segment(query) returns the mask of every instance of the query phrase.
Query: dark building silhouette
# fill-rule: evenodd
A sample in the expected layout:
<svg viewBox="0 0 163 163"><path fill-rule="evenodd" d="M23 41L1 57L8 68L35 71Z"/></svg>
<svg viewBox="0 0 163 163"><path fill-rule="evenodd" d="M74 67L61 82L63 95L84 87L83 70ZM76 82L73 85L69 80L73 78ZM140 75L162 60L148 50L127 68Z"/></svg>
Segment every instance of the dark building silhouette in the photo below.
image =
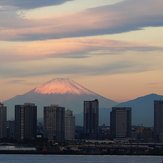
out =
<svg viewBox="0 0 163 163"><path fill-rule="evenodd" d="M16 138L18 141L29 140L34 140L36 138L37 124L37 106L34 104L30 103L26 103L23 105L15 105L15 134Z"/></svg>
<svg viewBox="0 0 163 163"><path fill-rule="evenodd" d="M110 115L110 121L111 137L114 138L123 138L130 137L131 135L131 108L129 107L113 107L111 112Z"/></svg>
<svg viewBox="0 0 163 163"><path fill-rule="evenodd" d="M70 110L66 110L65 115L65 140L74 140L75 138L75 116L74 116L72 111Z"/></svg>
<svg viewBox="0 0 163 163"><path fill-rule="evenodd" d="M6 138L7 134L7 131L6 129L7 125L6 127L7 115L7 107L5 106L1 103L0 104L0 140L2 138Z"/></svg>
<svg viewBox="0 0 163 163"><path fill-rule="evenodd" d="M49 139L47 140L52 140L60 142L63 142L65 138L65 108L63 107L61 107L57 105L53 105L49 106L45 106L44 109L44 123L45 133L45 137Z"/></svg>
<svg viewBox="0 0 163 163"><path fill-rule="evenodd" d="M84 101L84 126L83 124L84 128L84 132L85 138L92 139L96 139L98 135L98 131L99 119L99 103L97 99L96 100L90 101Z"/></svg>
<svg viewBox="0 0 163 163"><path fill-rule="evenodd" d="M155 100L154 103L154 133L155 139L156 141L160 141L163 142L163 100Z"/></svg>

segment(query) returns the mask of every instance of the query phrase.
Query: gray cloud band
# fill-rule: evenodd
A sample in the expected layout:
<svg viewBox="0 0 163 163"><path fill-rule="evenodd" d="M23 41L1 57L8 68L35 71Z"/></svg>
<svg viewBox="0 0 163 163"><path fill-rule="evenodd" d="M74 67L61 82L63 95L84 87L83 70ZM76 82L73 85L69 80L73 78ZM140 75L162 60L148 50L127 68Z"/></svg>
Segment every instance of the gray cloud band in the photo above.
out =
<svg viewBox="0 0 163 163"><path fill-rule="evenodd" d="M9 20L3 20L6 18L2 18L1 23L2 27L4 23L6 28L2 28L1 27L0 38L1 40L24 41L43 40L63 38L76 37L92 36L108 34L112 34L126 32L134 30L139 30L145 27L150 27L163 26L163 0L136 0L138 1L132 0L128 0L111 6L106 6L89 9L79 13L62 17L43 20L28 20L21 18L15 18L15 24L12 20L11 24L8 24Z"/></svg>
<svg viewBox="0 0 163 163"><path fill-rule="evenodd" d="M56 5L62 4L68 1L74 1L72 0L0 0L0 6L12 6L16 7L20 9L32 9L42 7Z"/></svg>

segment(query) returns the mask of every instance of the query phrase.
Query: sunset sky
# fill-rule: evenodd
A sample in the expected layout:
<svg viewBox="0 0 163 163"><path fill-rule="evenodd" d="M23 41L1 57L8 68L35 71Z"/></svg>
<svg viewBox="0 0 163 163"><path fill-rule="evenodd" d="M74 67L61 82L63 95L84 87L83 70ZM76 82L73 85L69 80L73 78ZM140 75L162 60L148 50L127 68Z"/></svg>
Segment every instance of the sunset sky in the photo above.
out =
<svg viewBox="0 0 163 163"><path fill-rule="evenodd" d="M163 0L0 0L0 101L3 101L16 95L23 94L32 89L54 78L63 77L69 78L81 84L87 88L106 97L119 102L132 99L136 97L151 93L155 93L163 95Z"/></svg>

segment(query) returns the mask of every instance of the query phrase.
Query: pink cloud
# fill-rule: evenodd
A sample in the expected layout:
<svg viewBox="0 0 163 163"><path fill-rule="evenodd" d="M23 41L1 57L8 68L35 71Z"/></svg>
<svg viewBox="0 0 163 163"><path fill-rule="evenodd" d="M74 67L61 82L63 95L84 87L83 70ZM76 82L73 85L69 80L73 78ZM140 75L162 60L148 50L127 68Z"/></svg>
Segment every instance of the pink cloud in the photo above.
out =
<svg viewBox="0 0 163 163"><path fill-rule="evenodd" d="M0 55L1 61L5 60L7 61L12 60L10 61L16 60L14 61L21 60L36 60L47 58L59 57L64 58L69 58L74 57L72 58L83 57L87 57L94 54L103 54L118 53L119 55L119 51L123 52L124 51L132 51L145 50L149 51L154 50L163 50L160 48L142 44L125 42L121 41L116 41L107 39L93 38L89 37L85 38L86 37L82 38L75 38L59 39L43 41L23 42L18 42L7 44L5 43L4 45L0 46L0 50L1 54Z"/></svg>

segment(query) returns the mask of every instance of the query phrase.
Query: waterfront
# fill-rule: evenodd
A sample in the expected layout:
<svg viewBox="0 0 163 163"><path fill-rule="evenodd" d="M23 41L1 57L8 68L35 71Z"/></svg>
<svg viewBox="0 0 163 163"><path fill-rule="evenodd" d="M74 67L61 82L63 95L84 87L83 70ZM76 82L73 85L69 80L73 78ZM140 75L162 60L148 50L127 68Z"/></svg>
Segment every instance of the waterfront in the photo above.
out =
<svg viewBox="0 0 163 163"><path fill-rule="evenodd" d="M97 155L91 156L92 155L87 156L75 155L0 155L0 163L23 163L21 162L28 163L73 163L71 162L76 163L162 163L162 156L117 156L101 155L95 156Z"/></svg>

